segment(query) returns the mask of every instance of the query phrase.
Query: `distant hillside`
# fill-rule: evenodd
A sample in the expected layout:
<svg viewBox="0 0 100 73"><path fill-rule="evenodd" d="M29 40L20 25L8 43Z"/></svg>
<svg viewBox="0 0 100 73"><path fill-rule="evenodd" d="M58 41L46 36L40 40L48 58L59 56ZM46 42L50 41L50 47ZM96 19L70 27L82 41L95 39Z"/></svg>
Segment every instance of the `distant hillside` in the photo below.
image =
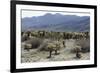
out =
<svg viewBox="0 0 100 73"><path fill-rule="evenodd" d="M48 14L46 14L42 16L38 16L28 17L22 18L22 31L27 30L45 30L60 31L78 31L76 32L85 31L89 31L90 29L90 17L88 16L83 16L69 15L63 15L58 13L54 14L46 13Z"/></svg>

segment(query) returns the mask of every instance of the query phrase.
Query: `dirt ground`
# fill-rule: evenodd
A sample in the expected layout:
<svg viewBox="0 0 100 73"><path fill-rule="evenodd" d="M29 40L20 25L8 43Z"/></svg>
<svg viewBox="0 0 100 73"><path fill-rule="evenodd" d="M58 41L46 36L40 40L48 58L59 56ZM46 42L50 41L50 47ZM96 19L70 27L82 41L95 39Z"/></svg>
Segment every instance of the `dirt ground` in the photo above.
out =
<svg viewBox="0 0 100 73"><path fill-rule="evenodd" d="M66 40L66 47L61 49L59 52L61 53L59 55L55 55L53 51L52 56L51 58L47 58L47 57L49 54L49 52L47 51L39 51L36 49L32 49L28 51L23 49L22 47L21 51L21 62L24 63L37 62L42 62L55 61L63 61L76 60L89 60L90 58L90 53L89 52L85 53L81 53L82 57L79 59L76 58L76 54L71 52L71 48L72 50L73 48L74 47L76 43L75 40L69 39L71 40Z"/></svg>

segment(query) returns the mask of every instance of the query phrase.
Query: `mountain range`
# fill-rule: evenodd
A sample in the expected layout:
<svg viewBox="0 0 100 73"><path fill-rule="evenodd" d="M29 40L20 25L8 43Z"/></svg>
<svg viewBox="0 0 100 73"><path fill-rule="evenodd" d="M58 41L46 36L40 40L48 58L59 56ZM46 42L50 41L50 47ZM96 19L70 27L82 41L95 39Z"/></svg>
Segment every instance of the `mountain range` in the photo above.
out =
<svg viewBox="0 0 100 73"><path fill-rule="evenodd" d="M58 13L55 14L47 13L45 15L39 16L26 17L22 18L21 23L22 21L21 29L22 27L22 31L33 30L41 30L56 31L64 31L68 32L66 31L70 32L68 31L75 32L73 31L77 32L81 32L82 30L82 32L91 30L90 29L90 16L84 16L70 15L65 15Z"/></svg>

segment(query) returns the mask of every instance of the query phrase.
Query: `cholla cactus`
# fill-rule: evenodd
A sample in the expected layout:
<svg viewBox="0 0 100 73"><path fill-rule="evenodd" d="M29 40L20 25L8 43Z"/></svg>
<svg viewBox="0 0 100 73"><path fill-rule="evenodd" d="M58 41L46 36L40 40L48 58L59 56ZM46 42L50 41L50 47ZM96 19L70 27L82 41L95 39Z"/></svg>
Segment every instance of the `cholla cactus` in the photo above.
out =
<svg viewBox="0 0 100 73"><path fill-rule="evenodd" d="M30 51L28 50L32 48L32 44L25 44L24 47L25 50Z"/></svg>
<svg viewBox="0 0 100 73"><path fill-rule="evenodd" d="M62 44L61 46L62 43L58 41L52 41L54 42L49 42L46 47L46 51L47 49L49 52L49 54L48 58L51 58L52 52L55 51L55 55L58 55L59 54L58 51L59 50L62 48Z"/></svg>
<svg viewBox="0 0 100 73"><path fill-rule="evenodd" d="M81 50L81 46L78 46L78 45L74 47L75 52L80 52Z"/></svg>
<svg viewBox="0 0 100 73"><path fill-rule="evenodd" d="M23 42L29 39L28 35L26 33L22 33L24 34L21 36L21 41Z"/></svg>
<svg viewBox="0 0 100 73"><path fill-rule="evenodd" d="M81 50L81 46L75 46L75 49L74 47L76 54L76 58L81 58L81 53L80 55Z"/></svg>

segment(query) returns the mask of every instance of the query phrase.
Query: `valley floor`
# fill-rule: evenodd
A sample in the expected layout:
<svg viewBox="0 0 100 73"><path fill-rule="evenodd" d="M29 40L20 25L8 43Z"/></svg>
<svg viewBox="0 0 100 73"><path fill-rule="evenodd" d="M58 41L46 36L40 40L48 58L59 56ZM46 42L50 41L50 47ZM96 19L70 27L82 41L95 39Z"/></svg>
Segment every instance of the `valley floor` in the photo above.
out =
<svg viewBox="0 0 100 73"><path fill-rule="evenodd" d="M59 52L61 53L58 55L54 55L54 51L52 54L52 57L51 58L47 58L47 57L49 54L49 52L47 51L39 51L36 49L31 49L30 51L24 50L22 47L21 51L22 49L21 54L21 62L24 63L38 62L42 62L55 61L64 61L77 60L89 60L90 58L90 52L85 53L81 53L82 57L79 59L76 58L76 54L75 53L71 53L71 49L73 48L75 44L75 40L66 40L66 47L61 49Z"/></svg>

